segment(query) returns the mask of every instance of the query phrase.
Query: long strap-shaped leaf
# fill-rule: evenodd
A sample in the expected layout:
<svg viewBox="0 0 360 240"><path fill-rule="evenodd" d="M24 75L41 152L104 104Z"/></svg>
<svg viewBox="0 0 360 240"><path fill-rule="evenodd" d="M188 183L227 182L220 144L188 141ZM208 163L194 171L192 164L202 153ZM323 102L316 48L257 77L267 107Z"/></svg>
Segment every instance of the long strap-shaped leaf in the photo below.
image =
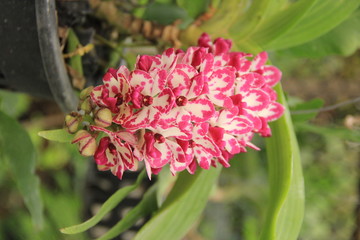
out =
<svg viewBox="0 0 360 240"><path fill-rule="evenodd" d="M152 212L156 210L157 206L156 195L156 190L159 184L155 184L144 194L143 198L140 203L129 211L124 218L120 221L107 232L104 235L97 239L98 240L106 240L115 238L117 236L133 225L134 225L136 221L143 217L145 217Z"/></svg>
<svg viewBox="0 0 360 240"><path fill-rule="evenodd" d="M201 33L206 32L213 36L220 36L225 38L229 36L228 33L228 28L223 26L231 26L238 17L240 15L243 13L243 8L244 10L248 1L231 0L221 1L221 2L216 10L215 15L201 25L201 28L197 28L197 32L201 34ZM198 36L193 36L192 32L194 27L193 25L191 28L187 29L184 33L182 37L188 38L188 41L184 40L189 44L196 44Z"/></svg>
<svg viewBox="0 0 360 240"><path fill-rule="evenodd" d="M360 4L360 0L317 0L314 6L298 24L275 41L269 42L264 41L262 45L264 49L282 49L298 45L307 42L320 36L324 34L335 27L350 16L357 8ZM278 25L273 27L279 27Z"/></svg>
<svg viewBox="0 0 360 240"><path fill-rule="evenodd" d="M74 137L74 136L69 133L64 129L57 129L53 130L50 130L37 132L39 136L51 141L53 141L65 143L71 143L71 142Z"/></svg>
<svg viewBox="0 0 360 240"><path fill-rule="evenodd" d="M145 175L145 171L142 171L138 177L138 178L135 184L128 186L125 187L120 189L116 192L107 200L105 202L101 207L97 214L83 223L76 225L60 229L61 232L67 234L74 234L83 232L87 230L95 225L110 211L115 207L131 192L137 188L140 184L142 180Z"/></svg>
<svg viewBox="0 0 360 240"><path fill-rule="evenodd" d="M303 219L304 207L304 190L300 156L296 138L293 128L289 112L287 109L284 116L271 124L272 133L272 137L266 140L269 170L270 192L270 201L268 204L268 209L265 223L263 227L260 240L296 240L298 236ZM278 94L278 101L286 106L286 102L280 84L275 87Z"/></svg>
<svg viewBox="0 0 360 240"><path fill-rule="evenodd" d="M32 142L28 134L17 121L1 111L0 112L0 157L4 157L8 160L8 164L10 168L20 192L24 199L24 201L32 216L34 223L41 227L43 223L43 205L39 189L39 180L35 174L36 156L36 152Z"/></svg>
<svg viewBox="0 0 360 240"><path fill-rule="evenodd" d="M135 237L135 240L151 239L162 240L172 240L181 239L187 232L198 218L205 207L212 188L219 176L221 169L220 167L218 168L213 168L209 170L200 170L194 175L190 175L186 172L182 172L167 199L157 213L140 231Z"/></svg>
<svg viewBox="0 0 360 240"><path fill-rule="evenodd" d="M274 0L252 0L249 8L244 14L240 15L232 25L229 30L230 34L235 37L233 38L235 39L239 39L243 38L248 35L255 31L257 27L264 19L269 6L270 6L273 1Z"/></svg>
<svg viewBox="0 0 360 240"><path fill-rule="evenodd" d="M248 37L248 41L252 42L254 41L265 49L269 49L264 47L276 39L280 38L283 35L299 22L307 13L316 2L318 0L301 0L292 4L287 8L275 14L268 19L261 25L253 35ZM239 41L238 44L242 44Z"/></svg>

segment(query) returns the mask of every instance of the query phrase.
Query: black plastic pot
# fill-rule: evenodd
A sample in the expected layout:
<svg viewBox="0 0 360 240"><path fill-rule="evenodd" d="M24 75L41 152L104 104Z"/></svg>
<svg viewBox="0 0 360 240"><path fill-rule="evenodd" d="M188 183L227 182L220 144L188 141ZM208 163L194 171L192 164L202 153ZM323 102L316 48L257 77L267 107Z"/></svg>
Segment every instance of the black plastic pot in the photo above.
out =
<svg viewBox="0 0 360 240"><path fill-rule="evenodd" d="M70 1L58 2L58 12L56 12L55 0L0 0L0 88L10 89L27 93L36 96L54 99L64 112L75 110L78 102L69 79L60 47L58 33L58 20L65 25L72 27L78 23L76 18L85 7L80 2ZM90 209L101 204L118 189L127 184L134 184L139 172L126 172L122 181L113 176L110 172L99 172L92 163L86 181L84 198L85 204L85 209ZM109 218L100 222L99 226L109 228L117 223L123 216L123 212L140 202L142 194L138 196L129 196L112 212ZM83 71L90 70L95 72L88 72L87 81L93 84L98 80L102 81L92 56L83 58L83 64L88 67ZM84 46L92 38L93 28L76 28L80 41ZM140 188L144 193L152 183L144 180ZM143 223L129 229L136 232ZM95 213L87 211L86 218L90 217ZM124 234L115 239L126 239ZM57 13L61 16L57 20ZM90 232L94 237L96 233Z"/></svg>
<svg viewBox="0 0 360 240"><path fill-rule="evenodd" d="M59 43L55 4L55 0L27 0L23 1L15 0L8 0L4 1L0 1L0 87L25 92L32 95L54 99L64 112L68 112L77 108L77 99L75 95L68 76L66 70Z"/></svg>

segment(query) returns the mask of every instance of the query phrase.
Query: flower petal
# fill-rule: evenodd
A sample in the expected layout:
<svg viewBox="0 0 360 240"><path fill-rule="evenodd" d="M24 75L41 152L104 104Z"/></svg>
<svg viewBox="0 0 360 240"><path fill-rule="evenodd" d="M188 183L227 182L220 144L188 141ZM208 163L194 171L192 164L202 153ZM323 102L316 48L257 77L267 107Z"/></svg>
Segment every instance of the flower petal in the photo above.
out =
<svg viewBox="0 0 360 240"><path fill-rule="evenodd" d="M123 162L120 161L118 164L110 168L111 171L113 175L117 176L120 180L122 179L124 170L125 170Z"/></svg>
<svg viewBox="0 0 360 240"><path fill-rule="evenodd" d="M259 116L264 118L268 121L272 121L276 119L280 118L284 111L284 107L280 104L276 102L271 102L268 107L262 110L258 113Z"/></svg>
<svg viewBox="0 0 360 240"><path fill-rule="evenodd" d="M173 92L169 89L171 88L166 88L156 97L154 97L153 102L151 106L154 108L156 108L159 112L164 113L168 113L171 108L174 104L174 102L175 98Z"/></svg>
<svg viewBox="0 0 360 240"><path fill-rule="evenodd" d="M152 91L152 89L154 82L153 78L151 77L149 73L141 70L134 70L130 75L130 79L129 81L131 86L135 88L136 87L140 87L140 92L144 95L150 95Z"/></svg>
<svg viewBox="0 0 360 240"><path fill-rule="evenodd" d="M134 130L136 130L147 126L150 120L149 115L149 108L146 107L142 109L133 114L132 116L126 119L122 126L127 129Z"/></svg>
<svg viewBox="0 0 360 240"><path fill-rule="evenodd" d="M131 118L132 113L132 109L129 105L125 104L123 104L119 107L119 111L113 118L113 122L117 124L122 125L130 116Z"/></svg>
<svg viewBox="0 0 360 240"><path fill-rule="evenodd" d="M211 161L214 156L211 154L203 150L203 148L197 145L198 146L194 146L194 154L200 167L204 169L209 169L211 165Z"/></svg>
<svg viewBox="0 0 360 240"><path fill-rule="evenodd" d="M177 56L175 53L175 49L174 48L170 48L166 50L165 50L161 56L161 61L162 63L161 68L167 70L165 71L170 71L175 67Z"/></svg>
<svg viewBox="0 0 360 240"><path fill-rule="evenodd" d="M192 66L188 64L177 64L176 67L176 69L178 69L185 73L190 79L191 79L198 74L198 71Z"/></svg>
<svg viewBox="0 0 360 240"><path fill-rule="evenodd" d="M137 138L133 135L135 134L125 131L119 131L114 133L117 137L133 146L135 146L137 143Z"/></svg>
<svg viewBox="0 0 360 240"><path fill-rule="evenodd" d="M91 93L90 96L94 103L98 104L96 105L104 106L104 104L102 100L103 92L103 91L105 87L104 85L100 85L95 87L94 88Z"/></svg>
<svg viewBox="0 0 360 240"><path fill-rule="evenodd" d="M97 149L94 155L94 159L97 164L100 165L105 165L109 162L108 161L106 154L106 151L110 142L110 138L108 137L104 137L102 138L101 138Z"/></svg>
<svg viewBox="0 0 360 240"><path fill-rule="evenodd" d="M189 99L191 99L200 96L203 90L204 84L206 80L206 78L203 74L199 74L192 79L190 87L189 86L187 93L184 95Z"/></svg>
<svg viewBox="0 0 360 240"><path fill-rule="evenodd" d="M152 85L152 87L150 93L147 95L154 96L156 95L164 89L166 84L167 78L167 74L166 70L159 68L155 68L155 69L149 72L153 80Z"/></svg>
<svg viewBox="0 0 360 240"><path fill-rule="evenodd" d="M236 154L240 152L241 148L241 147L239 143L235 137L229 134L224 134L223 140L225 143L225 148L228 152L232 154Z"/></svg>
<svg viewBox="0 0 360 240"><path fill-rule="evenodd" d="M259 111L267 107L270 101L270 97L269 96L266 92L259 89L252 89L246 94L248 95L243 96L242 102L245 103L245 107L251 110L258 111Z"/></svg>
<svg viewBox="0 0 360 240"><path fill-rule="evenodd" d="M172 152L168 145L164 143L159 143L155 142L154 144L154 148L161 154L158 157L146 156L146 159L152 168L160 168L162 167L172 160L173 156Z"/></svg>
<svg viewBox="0 0 360 240"><path fill-rule="evenodd" d="M271 87L273 86L280 81L282 74L280 70L274 66L264 66L262 70L263 70L263 73L264 79L267 85Z"/></svg>
<svg viewBox="0 0 360 240"><path fill-rule="evenodd" d="M171 150L173 154L172 160L170 163L170 169L173 174L174 174L177 172L182 171L187 168L187 167L190 163L186 157L180 145L170 140L168 140L165 142Z"/></svg>
<svg viewBox="0 0 360 240"><path fill-rule="evenodd" d="M184 106L187 111L191 114L191 118L195 123L199 123L204 122L209 119L214 115L215 110L213 105L209 100L202 98L193 101L189 101L186 106Z"/></svg>
<svg viewBox="0 0 360 240"><path fill-rule="evenodd" d="M119 82L114 76L111 72L111 70L104 74L103 81L105 86L109 91L109 96L112 97L113 97L120 92L120 86Z"/></svg>
<svg viewBox="0 0 360 240"><path fill-rule="evenodd" d="M220 91L226 94L228 94L232 93L234 85L235 77L235 73L234 68L230 67L220 67L211 74L213 75L210 76L208 84L209 84L209 90L212 91Z"/></svg>
<svg viewBox="0 0 360 240"><path fill-rule="evenodd" d="M130 148L129 144L119 145L121 144L115 144L116 148L119 155L120 161L124 163L123 164L125 167L125 169L130 169L128 170L134 171L137 169L137 165L134 159L131 147Z"/></svg>
<svg viewBox="0 0 360 240"><path fill-rule="evenodd" d="M249 132L253 129L253 125L247 118L243 117L235 117L227 124L223 126L227 133L230 133L235 135L240 134L244 134Z"/></svg>
<svg viewBox="0 0 360 240"><path fill-rule="evenodd" d="M136 68L137 69L145 71L151 71L154 67L158 67L161 66L161 61L158 56L154 56L142 55L143 56L138 56L135 66Z"/></svg>
<svg viewBox="0 0 360 240"><path fill-rule="evenodd" d="M199 72L202 72L205 76L210 77L211 74L213 69L214 63L214 55L210 53L205 53L207 54L203 54L202 59L202 61L200 65Z"/></svg>
<svg viewBox="0 0 360 240"><path fill-rule="evenodd" d="M200 147L203 149L201 150L210 154L215 157L220 156L220 151L219 149L212 139L206 136L202 137L204 138L198 138L200 137L194 138L194 142L195 146Z"/></svg>
<svg viewBox="0 0 360 240"><path fill-rule="evenodd" d="M244 73L250 71L251 65L251 61L250 61L245 57L249 57L253 56L251 54L247 54L240 52L230 52L229 55L230 59L228 63L229 66L232 66L236 68L236 70L240 72L240 73Z"/></svg>
<svg viewBox="0 0 360 240"><path fill-rule="evenodd" d="M120 77L127 79L129 79L130 75L130 71L129 70L125 65L121 65L118 69L116 73L118 78L122 78Z"/></svg>
<svg viewBox="0 0 360 240"><path fill-rule="evenodd" d="M268 54L265 52L261 52L256 56L255 56L253 60L251 65L251 69L254 71L260 69L266 62L268 58Z"/></svg>
<svg viewBox="0 0 360 240"><path fill-rule="evenodd" d="M183 71L179 69L175 69L168 77L168 84L169 88L173 89L178 88L181 86L182 91L176 94L179 95L185 95L186 91L190 86L190 79L188 75Z"/></svg>

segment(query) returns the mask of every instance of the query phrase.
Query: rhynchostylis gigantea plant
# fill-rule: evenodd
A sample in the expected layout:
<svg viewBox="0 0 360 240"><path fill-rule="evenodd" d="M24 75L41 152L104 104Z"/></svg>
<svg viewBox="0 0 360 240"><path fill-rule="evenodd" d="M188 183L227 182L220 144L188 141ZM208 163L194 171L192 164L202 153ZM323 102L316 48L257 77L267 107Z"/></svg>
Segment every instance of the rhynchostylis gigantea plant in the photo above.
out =
<svg viewBox="0 0 360 240"><path fill-rule="evenodd" d="M169 164L171 173L177 176L177 180L164 202L156 202L156 194L161 192L156 185L145 194L142 201L100 239L110 239L118 235L143 216L154 213L152 217L140 230L135 239L180 239L198 218L204 208L212 187L216 182L222 166L231 165L231 156L244 151L249 147L256 148L250 141L253 134L268 136L271 128L272 137L266 138L270 193L265 219L261 225L260 239L297 239L303 216L303 184L298 147L284 96L279 84L280 72L269 64L264 50L277 50L299 46L324 34L349 17L359 4L358 0L341 1L321 0L277 1L264 0L254 1L231 0L227 1L211 1L211 8L216 10L214 15L195 22L173 36L174 43L193 46L201 34L206 31L214 37L231 38L234 42L233 50L247 50L253 54L230 52L230 41L220 38L212 43L205 34L200 38L199 46L182 51L170 49L157 56L143 56L138 58L134 70L129 70L124 66L106 73L103 85L84 91L81 95L81 111L67 116L67 124L70 132L76 132L74 141L83 155L93 155L101 170L109 170L120 178L127 170L131 171L139 168L138 164L145 166L149 178ZM63 229L63 233L75 233L84 231L93 226L131 191L138 186L138 182L133 185L119 190L108 200L94 217L81 224ZM111 22L110 15L101 13L102 6L110 2L90 1L96 8L98 15L123 31L127 31L121 21ZM202 13L200 1L176 1L177 5L193 13ZM160 15L165 10L177 9L154 3L144 17L150 19ZM275 122L267 123L281 116L285 106L284 115ZM48 137L59 132L46 133ZM305 47L306 51L310 51L311 47Z"/></svg>
<svg viewBox="0 0 360 240"><path fill-rule="evenodd" d="M257 133L264 137L272 135L267 122L279 118L283 112L283 106L276 102L277 95L272 88L280 79L281 73L275 66L266 65L267 53L263 52L255 56L241 52L230 52L231 41L219 38L212 42L207 34L203 34L199 40L199 46L191 47L184 51L171 48L156 56L143 55L138 57L134 70L130 71L127 67L121 66L117 69L109 69L103 79L103 84L94 88L85 89L82 95L83 101L80 106L80 111L68 116L67 126L70 132L74 133L73 124L80 125L80 130L75 135L73 142L78 144L80 153L86 156L94 155L94 159L101 170L108 170L121 179L125 170L136 171L140 162L144 163L149 178L168 164L173 175L184 170L194 174L198 165L205 170L220 164L225 167L230 167L229 161L233 155L246 151L247 147L258 149L251 141L253 135ZM95 139L101 133L105 134L96 145Z"/></svg>
<svg viewBox="0 0 360 240"><path fill-rule="evenodd" d="M170 82L156 90L134 89L130 76L126 76L128 87L117 90L121 94L115 97L113 89L88 89L81 94L81 111L67 116L68 131L76 134L75 140L83 155L94 155L101 170L110 170L120 177L127 170L136 170L136 162L147 166L149 177L163 167L163 173L167 165L171 166L171 172L178 176L175 184L164 202L156 202L155 195L162 195L157 185L145 194L142 201L101 239L109 239L119 234L144 215L155 213L138 234L136 239L180 239L197 219L205 205L211 189L218 177L223 165L227 166L232 155L253 146L250 139L253 132L266 136L271 128L272 137L266 138L270 196L267 206L266 218L259 225L261 230L260 239L269 240L297 239L303 215L303 188L298 148L280 84L273 86L277 94L277 100L285 109L284 115L276 121L266 124L271 119L264 116L268 106L276 103L271 89L264 90L265 85L272 86L268 83L237 91L239 76L235 74L232 94L221 85L218 96L211 95L219 86L209 84L211 80L197 79L194 86L202 86L201 96L191 88L194 81L189 72L178 75L191 78L184 82L184 89L174 90L174 83ZM162 24L170 24L160 21L162 12L184 22L180 25L172 24L173 34L168 34L175 45L194 45L201 34L205 31L214 36L233 39L233 49L251 52L254 57L246 56L238 58L252 63L255 58L265 60L263 50L284 50L291 55L317 55L319 48L324 56L333 53L348 54L357 48L357 28L359 0L301 0L297 1L283 0L231 0L227 1L215 0L172 0L150 1L144 0L148 5L139 6L140 10L146 10L144 14L136 13L136 17L146 20L142 33L147 37L149 22L155 20ZM37 219L41 214L41 202L37 179L33 177L34 157L27 159L31 148L22 147L31 141L25 141L15 150L6 146L18 146L18 134L14 134L16 127L11 119L1 115L0 120L1 142L9 159L22 193L30 210ZM61 230L67 234L84 231L94 225L124 197L138 186L138 182L133 185L119 190L106 202L95 216L82 224ZM141 25L125 21L118 21L105 5L116 5L119 1L89 0L97 16L126 33ZM212 103L204 106L211 108L212 117L197 125L190 106L199 103L198 99L207 99ZM200 45L217 60L221 59L216 53L224 54L230 43L222 39L212 44L204 38ZM152 78L158 73L151 72L152 62L163 62L162 55L158 57L144 57L138 60L141 64L136 68ZM255 90L256 95L269 100L262 109L252 109L247 104L252 101L238 97ZM74 137L56 130L41 133L44 137L70 143ZM119 81L118 70L126 75L126 71L124 67L108 73L108 82ZM147 123L138 123L133 126L128 120L141 114L148 117ZM162 103L157 101L160 95L169 99L172 106L161 110ZM203 141L211 142L216 157L210 157ZM239 125L246 133L240 133L227 126ZM249 69L248 73L265 76L259 69ZM178 136L167 135L166 129L176 129ZM153 160L164 154L171 157L158 162ZM185 126L178 115L190 118ZM194 67L192 62L188 64L199 73L207 70ZM158 112L163 116L168 115L167 121L161 122ZM225 60L225 64L236 68L236 63ZM172 14L180 11L188 12L188 16ZM167 54L179 56L180 52L170 50ZM197 149L203 156L204 161L199 161ZM194 166L200 166L193 175L186 173L194 171ZM204 59L200 50L195 58ZM180 151L174 151L173 145L180 146ZM154 27L153 37L160 38L157 34ZM202 169L217 164L217 168ZM265 129L256 128L256 123L260 125ZM229 97L231 101L225 99L222 94ZM26 159L25 165L20 159ZM150 144L145 144L146 138Z"/></svg>
<svg viewBox="0 0 360 240"><path fill-rule="evenodd" d="M73 112L66 116L65 123L68 132L74 135L72 143L77 145L81 154L85 156L93 156L100 170L109 170L120 179L129 171L136 171L145 167L149 179L160 172L164 166L169 165L171 174L180 176L163 204L154 204L154 190L149 191L140 204L103 237L107 239L122 232L139 218L156 210L156 214L142 229L138 234L138 239L163 239L178 238L183 236L204 208L212 186L216 181L222 167L229 167L233 156L239 153L245 153L247 148L260 149L251 142L254 133L267 138L271 136L271 129L268 123L279 118L284 113L284 106L277 101L278 95L273 88L281 79L281 71L275 67L267 64L268 58L266 51L254 56L248 53L231 51L232 44L231 40L220 38L211 41L209 34L203 33L198 41L198 46L189 47L186 51L170 48L155 56L142 55L137 58L133 71L122 65L117 69L109 69L103 78L103 84L83 90L80 95L79 111ZM132 190L137 187L143 175L141 174L137 183L130 187L118 190L103 206L95 216L82 224L63 229L64 233L76 233L84 231L95 225L109 211ZM179 225L175 230L171 223Z"/></svg>

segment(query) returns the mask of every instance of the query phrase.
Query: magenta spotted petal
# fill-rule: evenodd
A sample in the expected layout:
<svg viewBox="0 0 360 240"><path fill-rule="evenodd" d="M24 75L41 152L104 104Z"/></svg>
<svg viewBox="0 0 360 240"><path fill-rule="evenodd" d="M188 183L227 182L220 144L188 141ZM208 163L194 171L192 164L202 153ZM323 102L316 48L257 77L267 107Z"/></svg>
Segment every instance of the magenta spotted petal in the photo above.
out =
<svg viewBox="0 0 360 240"><path fill-rule="evenodd" d="M105 133L109 136L104 137L100 140L99 145L95 153L94 158L97 164L103 166L103 169L110 169L117 176L121 179L124 171L128 169L133 171L137 169L137 161L135 161L132 149L130 145L136 143L135 137L131 134L127 132L113 132L101 127L91 126L91 130L96 131L100 131Z"/></svg>
<svg viewBox="0 0 360 240"><path fill-rule="evenodd" d="M114 113L119 112L119 108L128 103L130 99L130 85L128 81L129 71L125 66L121 66L117 72L115 69L109 69L107 73L103 76L103 85L98 86L94 88L91 94L91 98L93 102L99 106L108 108Z"/></svg>

